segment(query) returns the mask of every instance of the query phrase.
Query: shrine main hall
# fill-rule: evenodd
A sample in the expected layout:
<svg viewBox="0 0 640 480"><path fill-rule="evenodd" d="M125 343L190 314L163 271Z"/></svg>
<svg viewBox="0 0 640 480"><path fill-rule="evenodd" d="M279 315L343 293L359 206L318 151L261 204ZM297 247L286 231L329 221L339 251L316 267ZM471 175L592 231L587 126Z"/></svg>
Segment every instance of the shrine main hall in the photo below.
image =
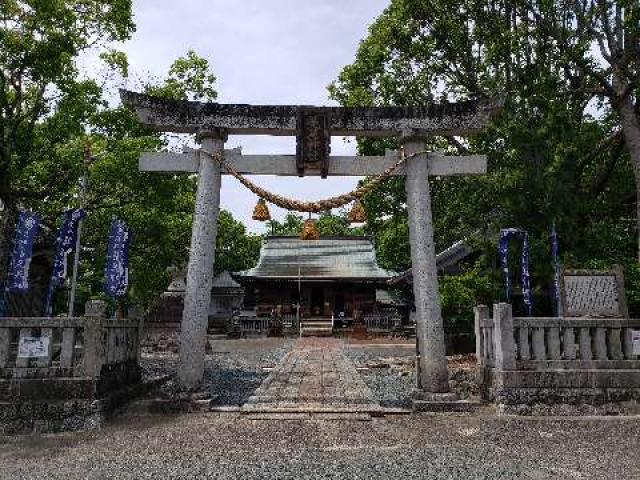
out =
<svg viewBox="0 0 640 480"><path fill-rule="evenodd" d="M285 319L289 316L310 320L332 319L340 324L350 324L355 319L367 319L391 316L391 312L402 306L403 302L389 290L389 280L397 276L396 272L383 269L377 264L374 246L368 238L360 236L329 236L314 240L305 240L292 236L266 236L258 262L254 268L235 274L234 278L245 288L244 306L254 309L258 316L272 315L277 309Z"/></svg>

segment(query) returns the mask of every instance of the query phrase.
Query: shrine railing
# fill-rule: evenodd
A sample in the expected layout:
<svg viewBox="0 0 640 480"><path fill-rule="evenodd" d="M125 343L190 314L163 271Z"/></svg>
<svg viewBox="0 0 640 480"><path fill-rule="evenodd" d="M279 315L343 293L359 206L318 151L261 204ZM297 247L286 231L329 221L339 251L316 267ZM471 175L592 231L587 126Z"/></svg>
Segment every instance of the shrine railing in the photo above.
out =
<svg viewBox="0 0 640 480"><path fill-rule="evenodd" d="M478 365L489 366L494 366L495 360L494 325L494 320L490 315L488 306L481 305L474 308L475 320L476 357Z"/></svg>
<svg viewBox="0 0 640 480"><path fill-rule="evenodd" d="M139 363L141 331L141 322L137 320L110 320L98 315L73 318L0 318L0 400L37 397L46 398L90 398L117 385L139 380Z"/></svg>
<svg viewBox="0 0 640 480"><path fill-rule="evenodd" d="M615 401L640 399L640 319L618 318L556 317L512 317L511 304L496 304L491 317L488 306L475 307L476 356L480 368L483 397L499 399L501 403L513 403L549 402L574 403L579 401L605 403Z"/></svg>
<svg viewBox="0 0 640 480"><path fill-rule="evenodd" d="M264 333L268 330L271 319L270 317L251 317L247 318L240 318L240 328L243 336L246 335L260 335Z"/></svg>
<svg viewBox="0 0 640 480"><path fill-rule="evenodd" d="M640 368L640 355L634 354L633 341L633 331L640 331L640 319L614 318L536 317L511 318L510 304L495 305L493 319L489 315L489 309L485 307L476 307L476 348L479 364L492 366L506 370L557 369L613 369Z"/></svg>
<svg viewBox="0 0 640 480"><path fill-rule="evenodd" d="M370 331L390 331L400 326L400 319L390 314L382 313L378 314L366 314L364 317L364 321L366 329Z"/></svg>

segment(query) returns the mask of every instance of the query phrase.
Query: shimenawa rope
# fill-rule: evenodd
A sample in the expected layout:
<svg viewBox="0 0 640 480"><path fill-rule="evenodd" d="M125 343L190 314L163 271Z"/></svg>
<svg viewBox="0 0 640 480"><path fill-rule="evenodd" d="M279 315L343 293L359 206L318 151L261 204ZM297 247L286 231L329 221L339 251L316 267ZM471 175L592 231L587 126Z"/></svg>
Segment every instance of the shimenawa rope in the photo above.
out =
<svg viewBox="0 0 640 480"><path fill-rule="evenodd" d="M301 201L288 198L268 191L260 187L238 172L225 161L222 153L211 154L202 150L201 151L218 162L229 174L233 176L248 189L259 197L275 205L290 211L318 213L332 209L341 207L356 200L360 199L388 178L407 160L413 157L427 152L416 152L406 157L402 153L399 160L393 165L383 172L352 191L338 196L316 201Z"/></svg>

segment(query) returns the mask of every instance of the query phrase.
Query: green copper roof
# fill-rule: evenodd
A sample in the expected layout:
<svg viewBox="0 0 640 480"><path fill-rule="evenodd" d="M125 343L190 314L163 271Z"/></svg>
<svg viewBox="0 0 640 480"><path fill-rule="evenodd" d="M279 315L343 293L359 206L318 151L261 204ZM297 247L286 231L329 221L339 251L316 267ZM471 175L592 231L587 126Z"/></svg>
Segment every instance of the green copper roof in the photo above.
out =
<svg viewBox="0 0 640 480"><path fill-rule="evenodd" d="M301 240L297 237L284 237L272 236L265 239L262 246L260 258L255 268L237 274L238 279L280 279L325 280L349 279L354 280L377 280L384 281L398 275L394 272L382 269L377 264L373 245L369 239L362 237L330 237L317 240Z"/></svg>

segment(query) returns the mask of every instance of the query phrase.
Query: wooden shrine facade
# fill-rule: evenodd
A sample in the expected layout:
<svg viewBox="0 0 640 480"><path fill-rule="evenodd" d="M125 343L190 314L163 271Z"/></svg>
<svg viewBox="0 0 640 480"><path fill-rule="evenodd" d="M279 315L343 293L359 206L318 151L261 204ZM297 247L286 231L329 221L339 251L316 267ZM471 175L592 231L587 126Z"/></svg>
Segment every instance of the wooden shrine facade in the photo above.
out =
<svg viewBox="0 0 640 480"><path fill-rule="evenodd" d="M377 266L374 247L369 239L355 236L325 237L318 240L301 240L297 237L281 236L270 236L265 239L258 264L253 268L235 275L236 280L245 287L245 307L255 309L256 316L271 316L280 311L285 316L292 315L303 319L312 318L334 318L337 322L351 323L354 318L379 313L381 309L393 307L388 300L394 295L380 294L389 288L388 281L397 274Z"/></svg>

